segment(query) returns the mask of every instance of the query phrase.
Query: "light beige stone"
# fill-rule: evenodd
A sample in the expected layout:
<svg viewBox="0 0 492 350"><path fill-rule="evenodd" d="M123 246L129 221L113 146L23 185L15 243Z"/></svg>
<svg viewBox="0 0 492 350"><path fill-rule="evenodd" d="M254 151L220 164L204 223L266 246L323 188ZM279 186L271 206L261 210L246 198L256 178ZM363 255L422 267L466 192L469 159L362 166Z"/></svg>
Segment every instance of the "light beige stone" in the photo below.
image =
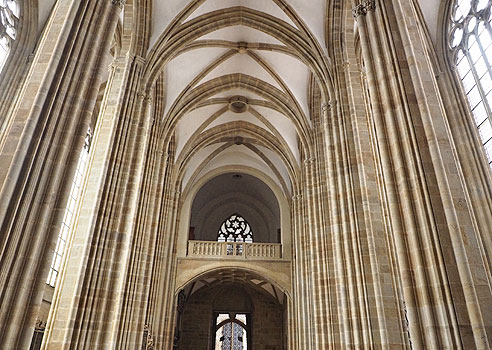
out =
<svg viewBox="0 0 492 350"><path fill-rule="evenodd" d="M18 38L0 78L0 343L4 349L29 349L43 335L42 349L210 349L216 341L214 319L219 312L246 312L251 321L250 335L254 349L490 349L492 341L492 283L491 265L492 179L467 102L447 50L447 24L454 2L390 0L234 1L182 0L57 0L42 32L38 32L37 1L29 0L21 8ZM45 284L87 128L93 131L89 156L55 289ZM253 243L195 240L195 224L202 237L214 237L220 227L210 229L210 222L222 222L237 211L254 216ZM207 184L219 180L214 192L207 192ZM221 299L224 291L231 291L230 301Z"/></svg>

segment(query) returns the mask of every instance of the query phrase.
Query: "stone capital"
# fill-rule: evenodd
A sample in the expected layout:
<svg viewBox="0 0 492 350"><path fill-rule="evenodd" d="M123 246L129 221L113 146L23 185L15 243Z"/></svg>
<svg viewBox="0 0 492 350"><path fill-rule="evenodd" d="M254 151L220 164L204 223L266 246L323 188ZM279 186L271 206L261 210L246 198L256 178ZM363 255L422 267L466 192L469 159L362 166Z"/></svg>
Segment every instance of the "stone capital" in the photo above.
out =
<svg viewBox="0 0 492 350"><path fill-rule="evenodd" d="M356 19L361 16L366 14L365 9L363 5L364 4L357 4L352 10L352 14L355 19Z"/></svg>
<svg viewBox="0 0 492 350"><path fill-rule="evenodd" d="M337 100L329 100L331 101L322 104L321 107L322 112L325 113L329 111L329 110L333 110L335 109L337 104Z"/></svg>
<svg viewBox="0 0 492 350"><path fill-rule="evenodd" d="M111 4L115 6L117 6L121 9L123 8L126 2L126 0L111 0Z"/></svg>
<svg viewBox="0 0 492 350"><path fill-rule="evenodd" d="M311 157L304 160L304 165L307 167L313 164L314 164L315 160L315 158L313 157Z"/></svg>
<svg viewBox="0 0 492 350"><path fill-rule="evenodd" d="M46 322L44 322L38 318L36 320L35 326L35 330L44 330L46 326Z"/></svg>
<svg viewBox="0 0 492 350"><path fill-rule="evenodd" d="M31 54L27 55L26 62L29 64L33 62L35 55L34 53L29 53Z"/></svg>
<svg viewBox="0 0 492 350"><path fill-rule="evenodd" d="M144 57L137 55L136 54L133 58L134 62L141 65L141 66L145 65L146 59Z"/></svg>
<svg viewBox="0 0 492 350"><path fill-rule="evenodd" d="M376 3L375 0L367 0L363 1L352 9L352 14L355 19L356 19L361 16L365 16L368 12L373 11L374 11L376 7Z"/></svg>
<svg viewBox="0 0 492 350"><path fill-rule="evenodd" d="M144 103L148 104L152 103L152 98L148 93L144 91L141 91L137 93L137 97L142 100L143 100Z"/></svg>
<svg viewBox="0 0 492 350"><path fill-rule="evenodd" d="M372 11L374 11L376 8L376 1L374 0L365 0L364 3L366 7L366 13Z"/></svg>
<svg viewBox="0 0 492 350"><path fill-rule="evenodd" d="M323 103L321 106L321 111L324 113L328 112L329 107L329 103Z"/></svg>
<svg viewBox="0 0 492 350"><path fill-rule="evenodd" d="M296 194L295 193L292 197L292 201L296 202L301 200L302 198L302 194L300 193Z"/></svg>
<svg viewBox="0 0 492 350"><path fill-rule="evenodd" d="M151 104L153 100L151 96L147 95L146 95L144 99L144 103L149 104Z"/></svg>
<svg viewBox="0 0 492 350"><path fill-rule="evenodd" d="M439 71L435 73L435 78L438 79L445 75L447 73L444 71Z"/></svg>

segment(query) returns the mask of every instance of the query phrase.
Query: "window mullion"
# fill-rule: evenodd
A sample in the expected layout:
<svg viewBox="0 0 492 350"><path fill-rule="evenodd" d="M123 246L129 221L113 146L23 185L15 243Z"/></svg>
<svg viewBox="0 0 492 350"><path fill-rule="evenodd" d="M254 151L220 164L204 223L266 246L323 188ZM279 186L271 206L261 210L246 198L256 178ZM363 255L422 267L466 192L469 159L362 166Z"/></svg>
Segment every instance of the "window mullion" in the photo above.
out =
<svg viewBox="0 0 492 350"><path fill-rule="evenodd" d="M480 129L482 125L487 122L490 122L492 114L491 111L492 106L490 106L487 98L487 94L492 94L492 89L486 93L481 81L482 80L477 80L477 87L479 84L479 91L482 97L483 104L486 108L487 113L489 117L476 126ZM490 63L488 58L483 47L482 43L478 34L478 24L474 31L476 37L476 41L482 55L481 57L484 61L487 68L487 72L491 76L492 71ZM481 135L481 140L483 145L489 142L492 136L487 139L483 139ZM475 67L472 65L472 70Z"/></svg>
<svg viewBox="0 0 492 350"><path fill-rule="evenodd" d="M449 47L455 50L462 58L455 60L457 75L461 81L462 90L466 95L481 141L490 164L492 163L492 25L488 20L492 6L489 0L487 4L473 0L464 0L460 1L454 0L454 10L449 19L450 24L448 33ZM475 39L476 43L470 42ZM480 10L476 11L478 5Z"/></svg>
<svg viewBox="0 0 492 350"><path fill-rule="evenodd" d="M473 75L474 76L477 88L481 97L482 102L486 110L488 118L492 115L492 111L488 104L487 102L486 104L486 97L485 93L481 84L471 56L467 50L463 50L466 57L466 58L470 64L470 68ZM460 77L461 80L464 77ZM473 108L475 107L477 106L473 106Z"/></svg>
<svg viewBox="0 0 492 350"><path fill-rule="evenodd" d="M481 97L481 102L486 110L487 118L479 125L475 122L477 129L479 129L479 126L483 124L484 122L489 121L491 120L492 112L488 102L487 101L485 93L479 79L478 78L478 74L476 71L475 67L472 62L473 62L470 55L468 51L464 51L466 58L470 62L470 66L472 74L473 74L475 79L477 88ZM480 141L482 145L486 145L484 144L491 141L489 140L483 140L481 136L480 137ZM489 165L492 160L488 159L489 163ZM481 103L478 103L477 106L472 107L475 108ZM478 43L478 39L477 37L477 41ZM472 109L472 113L473 115L473 111ZM480 135L480 130L479 133Z"/></svg>
<svg viewBox="0 0 492 350"><path fill-rule="evenodd" d="M470 59L468 51L467 52L467 56L469 60L471 69L472 69L482 101L487 113L488 118L481 122L479 126L477 123L477 127L479 127L488 120L491 120L492 112L492 106L488 103L487 95L492 93L492 91L486 92L480 80L483 77L479 77L477 71L476 73L475 67ZM488 71L484 74L488 74L492 79L492 71L490 63L478 34L478 24L474 31L474 34L476 38L476 42L480 50L482 57L481 57L484 61Z"/></svg>

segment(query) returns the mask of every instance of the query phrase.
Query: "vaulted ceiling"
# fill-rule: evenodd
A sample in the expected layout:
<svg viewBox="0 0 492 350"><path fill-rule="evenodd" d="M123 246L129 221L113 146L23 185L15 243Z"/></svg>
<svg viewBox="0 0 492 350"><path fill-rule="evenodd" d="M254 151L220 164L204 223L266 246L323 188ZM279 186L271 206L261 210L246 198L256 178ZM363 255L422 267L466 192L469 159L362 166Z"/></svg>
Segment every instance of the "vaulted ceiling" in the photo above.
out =
<svg viewBox="0 0 492 350"><path fill-rule="evenodd" d="M182 190L194 183L208 173L222 167L232 167L238 169L250 169L252 173L259 172L271 178L289 198L303 159L309 157L312 145L313 92L318 91L328 95L329 77L324 34L326 11L326 0L189 0L153 1L153 16L149 58L152 72L165 72L162 115L165 136L175 141L175 158Z"/></svg>
<svg viewBox="0 0 492 350"><path fill-rule="evenodd" d="M175 141L174 161L177 169L177 181L182 192L213 171L226 167L235 171L249 169L251 174L260 173L273 180L288 198L294 192L303 160L313 156L313 121L320 109L320 103L329 101L332 97L330 70L330 60L326 46L327 0L170 0L152 2L152 27L148 60L148 76L155 81L159 75L162 82L162 99L159 113L163 126L163 139ZM441 0L430 0L424 3L424 14L434 35Z"/></svg>

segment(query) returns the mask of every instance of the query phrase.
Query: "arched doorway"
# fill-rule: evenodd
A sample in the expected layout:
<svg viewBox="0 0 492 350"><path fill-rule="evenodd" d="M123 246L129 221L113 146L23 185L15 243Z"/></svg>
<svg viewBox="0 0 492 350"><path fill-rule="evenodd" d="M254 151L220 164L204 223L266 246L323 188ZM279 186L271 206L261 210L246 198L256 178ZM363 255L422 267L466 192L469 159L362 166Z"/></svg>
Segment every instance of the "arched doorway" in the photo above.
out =
<svg viewBox="0 0 492 350"><path fill-rule="evenodd" d="M185 298L178 320L177 330L178 338L176 348L182 350L260 350L264 349L277 350L285 349L287 341L287 299L284 293L276 286L257 275L243 270L227 269L209 273L187 284L181 293Z"/></svg>

